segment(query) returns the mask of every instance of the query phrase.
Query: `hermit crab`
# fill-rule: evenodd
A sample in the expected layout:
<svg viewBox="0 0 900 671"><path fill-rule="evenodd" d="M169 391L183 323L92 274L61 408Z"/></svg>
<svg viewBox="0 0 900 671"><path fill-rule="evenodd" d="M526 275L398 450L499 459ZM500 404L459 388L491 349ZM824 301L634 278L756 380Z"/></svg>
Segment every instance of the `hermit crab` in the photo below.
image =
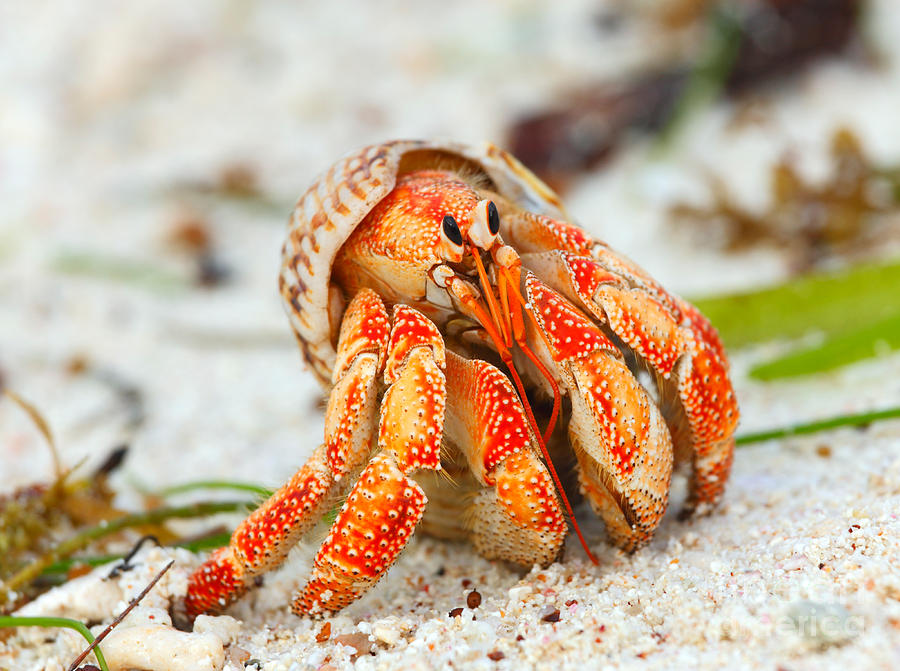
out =
<svg viewBox="0 0 900 671"><path fill-rule="evenodd" d="M731 466L738 413L723 346L711 325L692 305L666 291L643 270L570 222L557 196L509 154L490 144L477 146L429 141L398 141L367 147L336 162L301 196L291 217L279 282L288 315L306 361L329 395L324 441L299 471L235 530L229 546L214 552L190 579L186 601L188 615L221 611L266 571L278 566L301 536L344 500L315 558L311 576L292 604L297 615L337 612L367 591L390 567L418 527L445 538L469 539L483 556L528 566L550 564L560 553L573 514L567 496L583 496L604 522L612 542L629 551L649 541L667 506L673 465L685 461L691 467L686 511L709 507L720 498Z"/></svg>

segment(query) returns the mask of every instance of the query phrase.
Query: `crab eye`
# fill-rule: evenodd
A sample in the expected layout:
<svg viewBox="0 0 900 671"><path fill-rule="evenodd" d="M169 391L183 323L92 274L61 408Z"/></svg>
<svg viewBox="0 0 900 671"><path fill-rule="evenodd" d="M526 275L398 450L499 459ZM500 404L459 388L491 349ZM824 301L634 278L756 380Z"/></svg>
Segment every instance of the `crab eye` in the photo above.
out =
<svg viewBox="0 0 900 671"><path fill-rule="evenodd" d="M492 235L498 235L500 225L499 214L496 206L492 201L488 203L487 211L488 209L488 228Z"/></svg>
<svg viewBox="0 0 900 671"><path fill-rule="evenodd" d="M453 216L448 214L444 216L442 224L444 234L448 239L452 243L456 246L462 246L463 242L463 237L456 221Z"/></svg>
<svg viewBox="0 0 900 671"><path fill-rule="evenodd" d="M496 207L492 201L486 199L478 201L469 217L472 223L468 231L468 235L472 243L480 249L487 250L493 245L499 231L499 214Z"/></svg>

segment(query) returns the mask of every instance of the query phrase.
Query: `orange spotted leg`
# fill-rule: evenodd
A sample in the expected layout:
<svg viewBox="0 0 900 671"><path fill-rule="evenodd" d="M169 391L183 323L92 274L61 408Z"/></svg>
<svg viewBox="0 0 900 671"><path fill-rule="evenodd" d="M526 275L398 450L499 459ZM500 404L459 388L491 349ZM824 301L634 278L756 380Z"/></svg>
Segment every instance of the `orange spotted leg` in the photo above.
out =
<svg viewBox="0 0 900 671"><path fill-rule="evenodd" d="M419 469L439 470L446 397L444 368L445 354L442 338L434 324L414 309L401 305L395 307L383 378L389 386L383 398L378 426L378 453L363 470L316 556L310 580L292 604L294 612L300 615L317 615L342 609L367 591L389 568L407 543L423 514L427 500L423 491L409 476Z"/></svg>
<svg viewBox="0 0 900 671"><path fill-rule="evenodd" d="M345 476L358 470L370 453L373 428L377 417L376 389L377 375L382 366L389 333L388 315L380 299L371 290L362 290L350 304L342 323L333 378L335 384L326 411L325 442L292 478L236 528L228 547L217 550L190 578L186 600L187 613L192 618L201 613L220 612L244 592L256 576L281 564L294 544L325 515L348 485Z"/></svg>

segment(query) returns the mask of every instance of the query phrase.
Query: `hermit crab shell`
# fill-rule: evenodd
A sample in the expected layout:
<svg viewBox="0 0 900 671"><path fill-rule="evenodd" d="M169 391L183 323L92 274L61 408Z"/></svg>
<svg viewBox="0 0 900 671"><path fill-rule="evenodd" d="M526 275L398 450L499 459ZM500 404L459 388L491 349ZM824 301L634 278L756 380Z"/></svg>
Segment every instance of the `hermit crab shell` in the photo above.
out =
<svg viewBox="0 0 900 671"><path fill-rule="evenodd" d="M323 387L329 388L336 354L335 347L343 298L330 288L332 265L339 249L371 210L393 189L398 176L412 171L431 168L464 170L467 174L481 173L488 182L487 187L527 210L556 218L567 219L558 196L510 154L492 144L468 145L449 141L393 141L370 146L345 156L325 171L299 199L290 219L288 235L283 247L283 261L278 285L291 323L305 357Z"/></svg>

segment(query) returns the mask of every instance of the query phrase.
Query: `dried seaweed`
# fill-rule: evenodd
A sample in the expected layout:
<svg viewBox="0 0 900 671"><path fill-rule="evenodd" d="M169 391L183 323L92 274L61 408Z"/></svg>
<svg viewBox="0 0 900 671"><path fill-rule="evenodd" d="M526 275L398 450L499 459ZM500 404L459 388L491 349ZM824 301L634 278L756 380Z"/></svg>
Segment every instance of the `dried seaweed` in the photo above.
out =
<svg viewBox="0 0 900 671"><path fill-rule="evenodd" d="M23 409L43 436L54 455L56 477L50 482L33 484L0 497L0 606L12 607L34 596L40 587L35 581L51 569L69 574L75 570L76 562L60 563L75 553L90 547L96 552L104 547L97 542L115 538L124 529L135 529L145 534L151 533L169 543L178 539L162 525L169 519L205 517L222 512L242 511L253 503L248 501L204 502L175 507L161 507L143 512L127 514L112 505L114 493L108 484L108 476L122 463L126 448L118 445L99 467L84 476L74 477L72 469L66 469L59 463L50 426L37 408L9 390L4 390L2 394ZM209 547L209 538L189 543L199 547ZM213 543L222 543L221 535L217 535ZM94 564L101 562L90 559L83 563ZM16 603L10 603L13 594ZM58 540L68 534L68 539Z"/></svg>
<svg viewBox="0 0 900 671"><path fill-rule="evenodd" d="M178 507L165 507L143 512L121 515L80 531L64 541L57 544L21 569L0 584L0 605L8 599L10 593L28 585L54 563L83 549L100 539L106 538L128 528L155 527L171 519L183 519L205 517L224 512L233 512L246 510L248 501L224 501L220 502L201 502Z"/></svg>
<svg viewBox="0 0 900 671"><path fill-rule="evenodd" d="M633 131L653 131L676 128L678 120L723 91L733 96L793 73L816 58L843 52L856 36L861 0L761 0L750 3L731 2L691 3L676 24L679 28L701 8L706 9L706 43L692 62L676 63L667 69L642 74L623 84L597 84L560 97L565 101L513 121L506 144L521 161L553 185L560 186L573 176L598 165Z"/></svg>
<svg viewBox="0 0 900 671"><path fill-rule="evenodd" d="M836 258L869 256L892 240L900 243L900 228L895 224L892 231L886 215L900 216L900 167L876 167L863 150L859 139L849 129L839 128L833 135L831 142L832 171L828 179L822 184L811 183L799 173L787 155L773 167L771 175L771 202L766 212L757 215L734 202L721 179L715 176L709 177L714 198L713 206L700 208L679 203L670 210L673 216L705 231L715 228L722 233L727 249L736 250L763 245L777 247L789 254L795 271L802 272L831 263Z"/></svg>

